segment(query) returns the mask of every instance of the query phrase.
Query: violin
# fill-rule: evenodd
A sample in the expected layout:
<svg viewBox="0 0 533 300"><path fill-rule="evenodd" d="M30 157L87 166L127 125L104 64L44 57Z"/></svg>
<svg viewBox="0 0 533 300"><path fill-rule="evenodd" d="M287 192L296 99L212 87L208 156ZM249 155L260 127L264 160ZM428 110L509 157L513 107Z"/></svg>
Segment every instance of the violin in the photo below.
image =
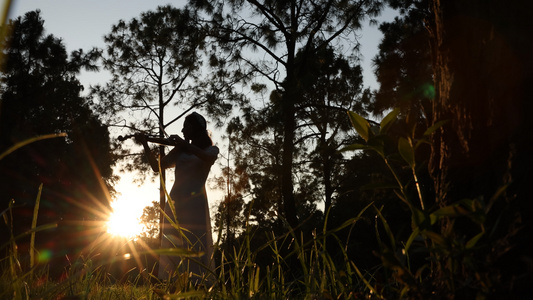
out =
<svg viewBox="0 0 533 300"><path fill-rule="evenodd" d="M175 137L174 139L172 136L168 138L164 138L148 136L145 136L146 140L149 142L161 145L174 146L178 146L178 142ZM131 138L135 137L140 134L132 134L130 135L126 135L124 136L120 135L117 139L122 142Z"/></svg>

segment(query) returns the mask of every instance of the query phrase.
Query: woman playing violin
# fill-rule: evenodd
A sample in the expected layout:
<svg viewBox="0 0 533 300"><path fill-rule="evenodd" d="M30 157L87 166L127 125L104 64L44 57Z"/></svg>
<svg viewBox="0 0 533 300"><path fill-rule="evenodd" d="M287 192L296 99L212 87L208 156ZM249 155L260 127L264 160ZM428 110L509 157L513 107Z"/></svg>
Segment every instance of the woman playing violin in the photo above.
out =
<svg viewBox="0 0 533 300"><path fill-rule="evenodd" d="M207 131L206 121L200 114L193 112L185 118L182 131L184 139L172 135L170 139L175 146L167 155L161 158L160 163L161 169L175 167L175 180L170 193L170 198L165 206L164 212L177 223L182 230L178 230L170 225L169 221L165 218L163 225L163 232L161 244L162 249L178 247L185 248L195 251L205 253L200 257L193 258L199 262L174 256L160 255L159 278L163 280L171 279L177 273L187 272L197 280L210 271L205 268L213 270L214 264L212 257L213 247L208 203L205 188L205 183L211 167L217 158L219 150L213 143ZM159 165L157 159L152 155L145 136L136 134L136 139L142 144L149 159L150 165L155 172L159 172ZM175 206L175 220L170 204Z"/></svg>

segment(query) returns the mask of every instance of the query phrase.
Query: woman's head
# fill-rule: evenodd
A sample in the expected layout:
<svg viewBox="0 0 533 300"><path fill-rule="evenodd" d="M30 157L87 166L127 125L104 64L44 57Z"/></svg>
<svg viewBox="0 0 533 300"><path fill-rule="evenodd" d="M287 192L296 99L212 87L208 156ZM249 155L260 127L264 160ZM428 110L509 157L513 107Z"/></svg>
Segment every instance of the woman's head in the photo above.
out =
<svg viewBox="0 0 533 300"><path fill-rule="evenodd" d="M207 128L207 123L204 117L199 114L195 112L192 113L186 116L185 121L186 122L190 124L195 130L201 131L205 131Z"/></svg>
<svg viewBox="0 0 533 300"><path fill-rule="evenodd" d="M204 148L212 145L212 142L207 131L207 123L204 117L194 111L193 113L187 115L184 121L182 132L184 136L184 138L199 147Z"/></svg>

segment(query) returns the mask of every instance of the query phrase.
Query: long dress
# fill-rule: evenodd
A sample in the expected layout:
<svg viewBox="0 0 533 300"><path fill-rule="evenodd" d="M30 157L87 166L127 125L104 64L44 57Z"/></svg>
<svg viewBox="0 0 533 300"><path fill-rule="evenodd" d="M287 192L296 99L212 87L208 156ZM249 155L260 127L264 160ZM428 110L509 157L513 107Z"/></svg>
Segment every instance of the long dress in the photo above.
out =
<svg viewBox="0 0 533 300"><path fill-rule="evenodd" d="M211 146L203 150L209 155L209 160L203 160L193 154L181 151L174 147L161 161L161 165L165 168L175 166L175 181L170 193L171 199L167 200L164 211L171 218L184 230L181 231L170 224L165 217L163 225L163 235L161 243L161 249L182 248L203 253L203 256L190 258L171 255L161 255L158 276L161 280L169 280L187 272L191 278L201 279L205 275L214 270L213 245L209 209L205 187L205 183L211 167L218 155L219 149L215 146ZM175 218L171 208L172 203L175 208Z"/></svg>

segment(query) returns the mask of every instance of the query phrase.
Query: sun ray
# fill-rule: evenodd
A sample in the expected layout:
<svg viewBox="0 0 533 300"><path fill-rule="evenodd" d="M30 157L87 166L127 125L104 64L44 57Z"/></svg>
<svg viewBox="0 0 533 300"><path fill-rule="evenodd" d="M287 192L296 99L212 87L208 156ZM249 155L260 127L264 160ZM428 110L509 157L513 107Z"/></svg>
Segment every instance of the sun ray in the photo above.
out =
<svg viewBox="0 0 533 300"><path fill-rule="evenodd" d="M108 218L107 227L107 232L113 235L129 238L136 240L143 230L144 227L140 219L143 212L143 207L135 197L139 197L132 192L130 193L124 193L119 197L115 201L111 202L111 212Z"/></svg>

